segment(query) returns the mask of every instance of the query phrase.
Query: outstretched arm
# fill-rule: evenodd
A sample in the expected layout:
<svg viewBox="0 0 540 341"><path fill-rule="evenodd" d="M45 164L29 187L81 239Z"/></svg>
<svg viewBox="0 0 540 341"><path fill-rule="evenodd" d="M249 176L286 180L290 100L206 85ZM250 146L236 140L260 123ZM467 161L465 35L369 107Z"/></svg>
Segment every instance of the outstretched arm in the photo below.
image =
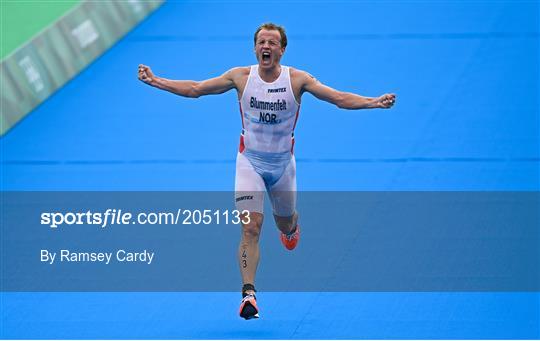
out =
<svg viewBox="0 0 540 341"><path fill-rule="evenodd" d="M366 97L351 93L339 91L323 84L308 73L303 72L302 92L308 92L312 94L317 98L328 102L334 104L340 108L347 109L361 109L384 108L390 108L395 104L396 94L385 94L379 97Z"/></svg>
<svg viewBox="0 0 540 341"><path fill-rule="evenodd" d="M221 76L202 81L182 80L171 80L155 76L148 66L140 64L138 70L138 77L142 82L163 90L185 97L195 98L206 95L216 94L220 94L232 89L235 88L234 75L235 77L235 69L232 69L226 72Z"/></svg>

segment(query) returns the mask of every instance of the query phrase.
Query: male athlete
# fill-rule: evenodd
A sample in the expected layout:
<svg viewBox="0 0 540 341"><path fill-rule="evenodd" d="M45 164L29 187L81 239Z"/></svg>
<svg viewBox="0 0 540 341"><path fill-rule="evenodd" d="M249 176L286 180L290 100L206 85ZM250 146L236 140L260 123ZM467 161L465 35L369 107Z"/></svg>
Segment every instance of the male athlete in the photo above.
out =
<svg viewBox="0 0 540 341"><path fill-rule="evenodd" d="M239 100L242 122L242 131L236 164L235 195L237 208L241 211L245 210L249 211L249 222L242 225L242 233L238 255L243 284L240 316L246 319L259 318L255 294L254 280L259 258L259 247L258 242L263 221L263 205L264 193L267 192L271 201L276 224L281 233L280 240L288 250L294 249L299 241L300 231L296 209L296 165L293 153L294 141L294 130L298 117L302 94L307 91L318 98L345 109L391 108L395 101L395 94L387 94L374 98L360 96L352 93L340 92L323 84L306 72L279 64L287 45L287 38L283 27L270 23L259 26L254 35L254 50L259 65L233 68L218 77L202 81L171 80L155 76L147 65L139 65L138 76L140 80L154 87L185 97L195 98L205 95L220 94L236 88Z"/></svg>

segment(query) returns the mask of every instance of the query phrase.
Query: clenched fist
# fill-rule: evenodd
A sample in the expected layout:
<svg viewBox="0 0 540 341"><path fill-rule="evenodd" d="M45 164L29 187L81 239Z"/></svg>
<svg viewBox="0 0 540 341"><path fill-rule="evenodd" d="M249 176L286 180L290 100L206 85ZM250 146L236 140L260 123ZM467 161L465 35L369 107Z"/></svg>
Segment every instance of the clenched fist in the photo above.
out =
<svg viewBox="0 0 540 341"><path fill-rule="evenodd" d="M396 95L394 94L385 94L377 98L377 103L379 108L391 108L394 104L396 99Z"/></svg>
<svg viewBox="0 0 540 341"><path fill-rule="evenodd" d="M139 64L138 71L138 79L147 84L152 85L152 84L155 79L155 77L151 70L148 66L141 64Z"/></svg>

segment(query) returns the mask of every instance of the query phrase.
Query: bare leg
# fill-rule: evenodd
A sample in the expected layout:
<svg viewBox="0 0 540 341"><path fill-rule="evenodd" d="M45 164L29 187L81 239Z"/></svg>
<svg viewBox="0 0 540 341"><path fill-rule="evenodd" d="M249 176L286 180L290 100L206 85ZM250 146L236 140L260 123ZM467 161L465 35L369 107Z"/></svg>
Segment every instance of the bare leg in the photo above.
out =
<svg viewBox="0 0 540 341"><path fill-rule="evenodd" d="M286 217L282 217L274 215L274 218L277 226L280 231L285 234L289 234L296 228L298 219L298 214L296 211L292 216Z"/></svg>
<svg viewBox="0 0 540 341"><path fill-rule="evenodd" d="M251 212L249 214L250 222L247 224L242 224L242 233L239 247L238 256L240 268L243 284L254 284L256 271L259 261L259 243L258 245L263 220L263 216L261 213ZM246 293L254 293L251 290Z"/></svg>

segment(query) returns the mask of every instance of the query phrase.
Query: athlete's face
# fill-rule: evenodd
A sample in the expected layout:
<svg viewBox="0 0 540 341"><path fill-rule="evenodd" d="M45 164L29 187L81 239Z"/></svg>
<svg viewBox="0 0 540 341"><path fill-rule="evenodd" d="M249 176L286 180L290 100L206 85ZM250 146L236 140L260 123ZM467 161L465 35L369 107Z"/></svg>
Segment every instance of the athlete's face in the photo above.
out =
<svg viewBox="0 0 540 341"><path fill-rule="evenodd" d="M269 69L279 65L280 60L285 50L281 45L281 37L279 31L275 30L269 30L263 29L258 33L255 47L255 51L257 59L259 63L259 67Z"/></svg>

